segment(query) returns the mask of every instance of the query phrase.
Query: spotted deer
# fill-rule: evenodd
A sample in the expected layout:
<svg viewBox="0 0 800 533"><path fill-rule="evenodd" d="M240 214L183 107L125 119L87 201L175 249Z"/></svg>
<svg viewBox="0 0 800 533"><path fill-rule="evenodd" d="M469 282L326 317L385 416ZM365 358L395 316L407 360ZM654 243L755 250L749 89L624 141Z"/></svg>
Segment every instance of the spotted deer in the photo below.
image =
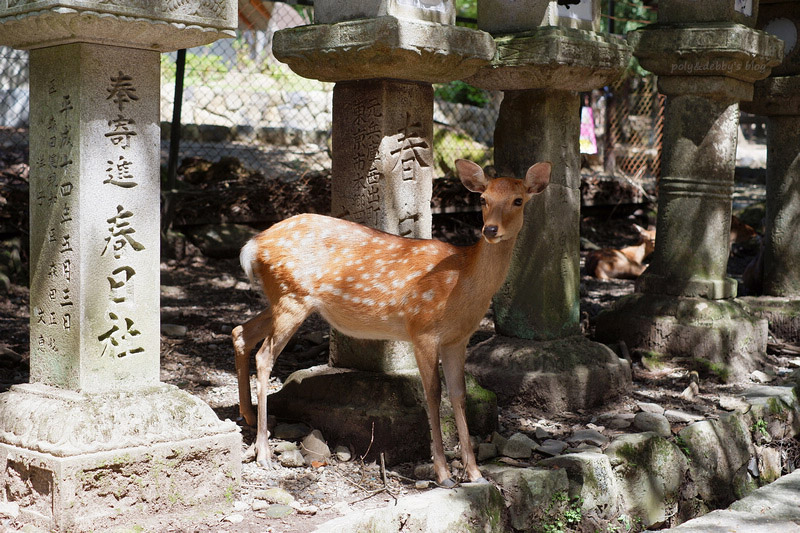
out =
<svg viewBox="0 0 800 533"><path fill-rule="evenodd" d="M635 279L643 273L646 268L641 262L654 251L655 243L655 229L646 229L634 224L635 228L639 234L639 241L637 245L616 249L606 248L589 252L586 257L585 268L588 274L599 279Z"/></svg>
<svg viewBox="0 0 800 533"><path fill-rule="evenodd" d="M455 161L462 184L472 192L480 193L483 218L482 237L475 245L459 247L435 240L403 238L344 220L313 214L294 215L252 238L241 250L240 261L253 286L259 284L268 301L269 307L232 331L239 388L240 414L248 425L257 425L256 452L259 465L271 465L267 423L267 385L275 360L304 320L316 311L338 330L355 338L411 341L421 378L432 439L432 451L437 482L443 486L453 486L444 455L439 413L441 394L439 362L442 366L455 418L466 476L472 481L482 480L470 442L465 413L465 388L464 367L467 342L487 311L491 298L505 280L516 238L523 225L523 210L529 200L548 186L552 164L543 161L530 167L524 179L504 178L488 179L479 165L466 160ZM250 352L260 340L265 339L256 354L258 415L252 408L250 386Z"/></svg>

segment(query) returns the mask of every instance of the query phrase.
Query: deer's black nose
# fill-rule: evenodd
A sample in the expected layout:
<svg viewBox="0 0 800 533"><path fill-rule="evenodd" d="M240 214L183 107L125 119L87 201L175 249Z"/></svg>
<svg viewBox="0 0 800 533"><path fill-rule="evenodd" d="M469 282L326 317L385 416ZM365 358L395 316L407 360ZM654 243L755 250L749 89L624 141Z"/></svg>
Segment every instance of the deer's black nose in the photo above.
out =
<svg viewBox="0 0 800 533"><path fill-rule="evenodd" d="M485 237L489 238L493 238L497 236L498 230L498 226L494 225L488 225L483 227L483 233Z"/></svg>

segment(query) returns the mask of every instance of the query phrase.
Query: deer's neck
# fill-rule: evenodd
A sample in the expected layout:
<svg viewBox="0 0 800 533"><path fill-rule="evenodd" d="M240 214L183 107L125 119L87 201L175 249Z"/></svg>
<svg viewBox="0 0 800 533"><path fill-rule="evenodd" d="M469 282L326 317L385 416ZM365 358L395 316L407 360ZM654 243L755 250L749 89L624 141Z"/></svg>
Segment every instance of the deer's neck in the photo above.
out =
<svg viewBox="0 0 800 533"><path fill-rule="evenodd" d="M626 247L621 249L620 252L624 255L630 260L634 261L641 264L645 256L646 248L644 243L638 245Z"/></svg>
<svg viewBox="0 0 800 533"><path fill-rule="evenodd" d="M504 282L510 265L516 238L510 239L493 244L489 243L482 237L477 243L469 247L467 253L467 261L468 265L466 272L468 278L475 291L474 295L486 298L491 298Z"/></svg>

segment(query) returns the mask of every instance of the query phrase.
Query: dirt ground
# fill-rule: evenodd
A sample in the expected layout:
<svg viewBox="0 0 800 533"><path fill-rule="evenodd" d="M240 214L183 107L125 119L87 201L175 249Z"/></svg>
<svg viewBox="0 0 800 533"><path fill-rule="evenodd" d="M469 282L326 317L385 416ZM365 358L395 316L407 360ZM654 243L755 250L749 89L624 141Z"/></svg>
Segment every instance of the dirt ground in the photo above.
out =
<svg viewBox="0 0 800 533"><path fill-rule="evenodd" d="M178 258L165 258L161 265L161 323L186 326L187 334L162 335L161 379L203 398L222 419L238 419L237 389L230 335L231 330L263 308L260 295L250 289L236 258L208 258L189 243ZM243 464L242 486L232 510L202 517L157 516L147 530L191 532L248 532L301 533L353 509L387 505L398 497L416 492L414 471L417 464L392 465L385 473L379 465L352 458L349 462L332 460L320 467L262 469L253 462ZM609 405L578 412L548 412L526 403L524 397L500 408L500 433L508 436L518 431L531 433L539 426L557 438L569 436L575 429L596 428L612 437L616 432L597 423L603 413L636 412L636 401L658 402L663 406L709 417L719 416L719 397L736 393L745 383L720 384L710 376L701 376L700 393L690 402L679 395L690 383L690 370L678 362L656 371L647 370L633 355L634 394ZM18 280L0 300L0 393L13 384L28 382L28 289ZM271 383L275 390L294 371L327 362L327 325L315 316L307 321L278 360ZM582 219L581 235L599 246L621 246L635 243L632 221L644 225L655 223L646 207L627 217L608 209ZM633 292L633 281L598 281L583 274L581 288L582 324L587 335L593 333L593 318L622 295ZM435 233L438 238L463 244L474 239L479 221L474 213L435 217ZM269 517L269 509L253 510L261 490L278 485L293 495L298 507L287 517ZM797 355L774 349L769 357L773 372L780 375ZM731 258L731 275L739 278L750 255ZM474 340L486 339L492 334L491 311ZM255 437L253 428L242 427L245 448L251 445ZM208 199L193 198L195 210L209 210ZM185 220L193 215L186 206L178 209L176 220ZM756 201L763 189L742 186ZM438 202L446 202L448 188L441 185ZM22 529L22 523L9 521L5 525L11 531ZM12 220L7 203L1 206L6 222ZM239 205L232 194L230 205ZM274 211L279 215L285 214L278 206ZM313 204L299 207L314 210ZM534 456L531 464L542 457Z"/></svg>

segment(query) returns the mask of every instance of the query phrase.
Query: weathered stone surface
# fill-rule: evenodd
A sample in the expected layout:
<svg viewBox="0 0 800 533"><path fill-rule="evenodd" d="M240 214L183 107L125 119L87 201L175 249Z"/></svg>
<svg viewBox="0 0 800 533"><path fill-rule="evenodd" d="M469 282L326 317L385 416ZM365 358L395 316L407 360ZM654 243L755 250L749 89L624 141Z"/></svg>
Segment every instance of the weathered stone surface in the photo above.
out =
<svg viewBox="0 0 800 533"><path fill-rule="evenodd" d="M795 116L800 115L800 74L791 76L771 76L755 83L752 101L742 102L741 106L744 111L755 114L771 116ZM788 132L779 129L776 134L780 135ZM778 149L780 144L773 147ZM770 144L768 139L768 150Z"/></svg>
<svg viewBox="0 0 800 533"><path fill-rule="evenodd" d="M314 4L314 23L319 24L332 23L344 21L379 17L388 15L413 20L422 20L444 24L455 24L455 6L453 0L427 0L420 2L412 2L400 0L317 0Z"/></svg>
<svg viewBox="0 0 800 533"><path fill-rule="evenodd" d="M669 421L663 414L659 414L646 412L640 412L635 415L633 422L633 426L643 432L652 432L663 438L667 438L671 436L671 427Z"/></svg>
<svg viewBox="0 0 800 533"><path fill-rule="evenodd" d="M630 43L643 67L659 75L672 76L729 77L750 83L768 76L771 67L779 65L783 58L783 42L771 35L736 23L712 23L699 25L660 26L633 31L629 36Z"/></svg>
<svg viewBox="0 0 800 533"><path fill-rule="evenodd" d="M622 493L627 513L641 519L645 526L661 523L671 516L677 514L681 488L685 481L688 468L686 459L675 445L653 433L641 433L621 436L610 443L605 452L610 459Z"/></svg>
<svg viewBox="0 0 800 533"><path fill-rule="evenodd" d="M233 37L237 24L236 4L226 0L216 0L205 2L127 2L119 1L107 2L91 0L46 0L34 2L18 2L4 3L0 8L0 44L24 49L37 47L54 46L78 42L122 46L162 51L168 51L208 44L223 37Z"/></svg>
<svg viewBox="0 0 800 533"><path fill-rule="evenodd" d="M737 498L732 485L735 476L742 468L746 468L751 456L755 453L749 430L742 415L732 413L717 420L710 420L693 423L682 430L679 434L686 448L690 460L689 467L692 478L702 499L713 508L725 507Z"/></svg>
<svg viewBox="0 0 800 533"><path fill-rule="evenodd" d="M542 89L572 91L585 91L605 85L618 78L628 66L631 50L625 41L615 36L587 31L550 26L540 28L495 38L497 52L492 62L464 81L487 90L513 90Z"/></svg>
<svg viewBox="0 0 800 533"><path fill-rule="evenodd" d="M557 468L566 470L569 480L569 498L582 498L582 509L587 511L591 509L606 517L615 516L620 507L619 490L608 456L607 455L588 452L563 455L543 460L538 465L549 468Z"/></svg>
<svg viewBox="0 0 800 533"><path fill-rule="evenodd" d="M783 62L780 66L772 68L772 76L792 76L800 74L800 47L798 47L798 35L800 35L800 7L794 1L773 1L759 2L759 12L756 27L761 30L766 31L783 40L785 44Z"/></svg>
<svg viewBox="0 0 800 533"><path fill-rule="evenodd" d="M664 24L685 23L683 24L717 22L734 22L750 26L755 24L758 12L758 2L747 1L743 2L737 2L733 0L716 0L704 2L698 2L690 0L665 0L659 5L658 16L658 22Z"/></svg>
<svg viewBox="0 0 800 533"><path fill-rule="evenodd" d="M477 452L476 457L478 462L482 462L493 458L497 456L498 452L498 446L494 443L480 443Z"/></svg>
<svg viewBox="0 0 800 533"><path fill-rule="evenodd" d="M296 500L289 492L279 487L275 487L258 491L253 494L254 499L263 500L275 504L289 505Z"/></svg>
<svg viewBox="0 0 800 533"><path fill-rule="evenodd" d="M761 363L766 350L767 332L767 320L751 318L746 307L734 300L707 300L699 298L676 298L654 294L634 294L620 299L611 310L601 313L597 318L597 339L606 342L624 340L630 348L678 356L693 357L721 379L744 378ZM677 281L673 281L677 287L681 284Z"/></svg>
<svg viewBox="0 0 800 533"><path fill-rule="evenodd" d="M31 51L31 194L31 220L43 222L31 225L31 381L86 392L154 385L159 380L159 196L157 104L159 96L159 65L157 52L87 44L72 44Z"/></svg>
<svg viewBox="0 0 800 533"><path fill-rule="evenodd" d="M505 507L503 497L493 485L468 483L451 490L445 489L434 489L421 494L401 498L382 508L354 511L343 517L332 520L321 525L314 531L318 533L350 533L354 531L398 531L402 529L410 531L423 531L431 533L448 533L456 531L468 531L476 529L488 533L502 533L508 530L502 518Z"/></svg>
<svg viewBox="0 0 800 533"><path fill-rule="evenodd" d="M272 436L277 439L294 440L301 439L310 433L311 429L307 424L301 423L294 423L292 424L278 424L272 432Z"/></svg>
<svg viewBox="0 0 800 533"><path fill-rule="evenodd" d="M540 161L550 161L552 165L550 187L527 203L523 228L518 237L505 283L494 296L495 328L500 335L527 339L546 340L579 334L579 290L580 278L579 255L580 167L578 147L580 101L577 94L564 91L533 90L505 92L495 130L495 166L499 175L523 177L530 165ZM580 342L577 351L592 350L602 351L601 347L591 348L589 343Z"/></svg>
<svg viewBox="0 0 800 533"><path fill-rule="evenodd" d="M581 429L575 431L566 441L572 444L587 443L597 446L604 446L609 442L609 438L598 431L593 429Z"/></svg>
<svg viewBox="0 0 800 533"><path fill-rule="evenodd" d="M467 77L491 60L495 51L494 42L488 34L467 28L382 16L382 17L328 24L318 24L280 30L274 34L273 53L277 59L288 64L290 68L301 76L322 81L339 81L387 78L432 83L439 83Z"/></svg>
<svg viewBox="0 0 800 533"><path fill-rule="evenodd" d="M291 468L301 467L306 465L305 459L302 454L299 450L289 450L280 454L278 458L279 463L283 466Z"/></svg>
<svg viewBox="0 0 800 533"><path fill-rule="evenodd" d="M502 447L498 448L498 452L502 455L513 458L530 458L532 454L533 449L536 445L535 441L534 441L522 433L515 433L506 441Z"/></svg>
<svg viewBox="0 0 800 533"><path fill-rule="evenodd" d="M556 26L594 31L600 31L600 3L585 0L567 5L561 5L552 0L482 0L478 5L478 28L495 34L501 34L526 31L539 26Z"/></svg>
<svg viewBox="0 0 800 533"><path fill-rule="evenodd" d="M241 473L241 434L231 421L221 422L206 404L171 385L160 385L128 392L88 394L56 389L36 384L14 386L0 397L0 487L12 500L19 502L22 519L46 527L81 530L94 527L99 520L123 516L132 523L160 511L180 512L186 506L221 505L227 493L238 490ZM30 488L32 477L48 485L47 491ZM106 498L109 493L117 496L111 505Z"/></svg>
<svg viewBox="0 0 800 533"><path fill-rule="evenodd" d="M625 393L631 386L630 366L627 361L619 358L606 346L588 341L582 337L568 337L560 340L536 342L508 337L496 336L472 348L468 354L467 369L482 385L496 393L501 401L509 401L512 397L520 396L536 405L555 410L574 410L600 404Z"/></svg>
<svg viewBox="0 0 800 533"><path fill-rule="evenodd" d="M569 482L566 470L556 469L527 468L523 469L511 467L494 465L488 465L483 468L484 473L499 485L503 492L509 512L510 525L517 530L526 531L543 521L547 509L551 509L554 505L554 495L569 492ZM560 510L556 509L555 514Z"/></svg>

